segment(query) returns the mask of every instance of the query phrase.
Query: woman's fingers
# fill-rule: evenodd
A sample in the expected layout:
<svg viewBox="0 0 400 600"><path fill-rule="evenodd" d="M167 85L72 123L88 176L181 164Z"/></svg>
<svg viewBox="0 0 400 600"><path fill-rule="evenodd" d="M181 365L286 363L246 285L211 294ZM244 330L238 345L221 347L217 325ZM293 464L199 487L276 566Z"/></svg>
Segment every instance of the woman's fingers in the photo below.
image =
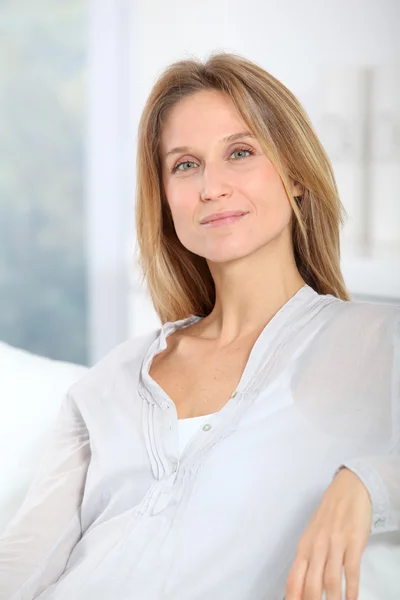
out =
<svg viewBox="0 0 400 600"><path fill-rule="evenodd" d="M285 600L301 600L302 596L305 578L307 572L308 566L308 561L306 557L298 554L292 566L287 580L285 594Z"/></svg>
<svg viewBox="0 0 400 600"><path fill-rule="evenodd" d="M326 551L316 547L308 564L308 569L305 578L303 593L300 600L320 600L322 596L324 573L326 561Z"/></svg>
<svg viewBox="0 0 400 600"><path fill-rule="evenodd" d="M344 468L335 477L326 491L319 506L299 542L297 554L288 578L286 588L286 600L322 600L324 591L326 600L341 600L343 569L346 583L346 600L357 600L359 591L360 568L362 555L368 539L372 514L372 507L368 490L356 475Z"/></svg>
<svg viewBox="0 0 400 600"><path fill-rule="evenodd" d="M346 586L346 600L357 600L359 591L360 566L363 549L363 544L355 540L349 543L346 550L344 542L338 537L324 538L321 534L314 538L314 543L305 543L304 538L299 546L296 557L287 580L285 600L321 600L324 592L326 600L342 600L342 584L344 571Z"/></svg>
<svg viewBox="0 0 400 600"><path fill-rule="evenodd" d="M358 598L360 577L360 569L363 550L364 552L364 543L354 542L349 545L349 546L345 554L344 561L344 568L346 584L346 600L355 600Z"/></svg>
<svg viewBox="0 0 400 600"><path fill-rule="evenodd" d="M342 544L338 540L335 544L327 538L317 540L312 548L311 555L307 561L307 570L304 576L304 582L301 600L321 600L324 591L326 595L326 600L341 600L342 574L344 555Z"/></svg>
<svg viewBox="0 0 400 600"><path fill-rule="evenodd" d="M324 589L326 593L326 600L341 600L342 579L343 565L343 552L332 551L325 566L324 579Z"/></svg>

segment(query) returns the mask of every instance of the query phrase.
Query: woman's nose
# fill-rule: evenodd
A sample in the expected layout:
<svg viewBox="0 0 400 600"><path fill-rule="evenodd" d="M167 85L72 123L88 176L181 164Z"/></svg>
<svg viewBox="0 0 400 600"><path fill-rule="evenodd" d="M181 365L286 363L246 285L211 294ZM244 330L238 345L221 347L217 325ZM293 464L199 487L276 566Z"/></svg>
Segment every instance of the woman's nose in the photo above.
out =
<svg viewBox="0 0 400 600"><path fill-rule="evenodd" d="M201 199L205 201L210 200L214 200L223 197L228 197L231 193L231 186L227 178L222 169L214 166L206 166L203 171L201 179L201 192L200 190Z"/></svg>

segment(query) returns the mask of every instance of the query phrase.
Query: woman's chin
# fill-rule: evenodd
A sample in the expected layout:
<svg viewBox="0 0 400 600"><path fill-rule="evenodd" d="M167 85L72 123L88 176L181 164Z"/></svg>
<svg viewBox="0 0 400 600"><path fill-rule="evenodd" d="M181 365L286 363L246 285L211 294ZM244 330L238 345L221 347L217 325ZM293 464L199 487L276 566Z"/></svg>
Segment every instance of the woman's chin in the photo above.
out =
<svg viewBox="0 0 400 600"><path fill-rule="evenodd" d="M235 250L237 251L228 251L224 250L226 251L222 251L210 253L205 257L207 261L214 263L227 263L244 258L252 252L240 250L242 251Z"/></svg>

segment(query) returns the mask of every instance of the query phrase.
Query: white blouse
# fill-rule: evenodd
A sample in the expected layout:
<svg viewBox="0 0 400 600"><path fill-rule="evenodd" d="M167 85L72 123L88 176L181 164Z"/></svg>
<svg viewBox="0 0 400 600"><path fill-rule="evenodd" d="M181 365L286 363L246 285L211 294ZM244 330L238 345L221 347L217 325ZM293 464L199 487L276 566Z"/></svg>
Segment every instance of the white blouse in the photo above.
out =
<svg viewBox="0 0 400 600"><path fill-rule="evenodd" d="M338 468L343 464L354 471L368 487L373 503L373 524L371 533L400 530L400 306L342 301L330 295L321 295L305 285L279 310L258 337L234 394L220 411L197 423L193 434L180 453L176 404L148 374L152 358L167 347L166 336L201 319L197 315L165 324L155 332L122 343L71 387L61 410L52 443L22 508L0 539L0 600L165 600L281 600L298 541Z"/></svg>
<svg viewBox="0 0 400 600"><path fill-rule="evenodd" d="M178 419L178 429L179 451L179 456L181 456L184 449L197 431L204 425L211 427L210 423L206 422L211 420L212 414L208 415L181 419Z"/></svg>

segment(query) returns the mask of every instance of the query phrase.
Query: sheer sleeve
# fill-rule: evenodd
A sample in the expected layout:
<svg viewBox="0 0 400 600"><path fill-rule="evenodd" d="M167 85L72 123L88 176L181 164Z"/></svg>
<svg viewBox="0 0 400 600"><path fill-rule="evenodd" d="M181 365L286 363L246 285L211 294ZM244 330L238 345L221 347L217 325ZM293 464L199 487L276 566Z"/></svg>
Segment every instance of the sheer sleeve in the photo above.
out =
<svg viewBox="0 0 400 600"><path fill-rule="evenodd" d="M50 445L22 506L0 537L0 600L30 600L59 578L63 571L73 548L81 536L80 510L87 470L90 458L89 435L82 417L75 403L68 393L63 403L51 439Z"/></svg>
<svg viewBox="0 0 400 600"><path fill-rule="evenodd" d="M390 385L391 407L391 432L388 432L388 455L359 457L345 462L338 469L345 467L353 471L361 480L369 491L373 508L373 514L371 534L395 531L400 531L400 312L399 310L393 331L394 335L391 347L393 360ZM376 398L377 411L380 406L380 398ZM377 413L376 418L380 418Z"/></svg>
<svg viewBox="0 0 400 600"><path fill-rule="evenodd" d="M371 530L371 534L395 531L400 531L400 457L398 454L391 456L368 457L347 461L340 468L346 467L356 474L361 480L367 488L371 498L373 510L373 514Z"/></svg>
<svg viewBox="0 0 400 600"><path fill-rule="evenodd" d="M333 461L331 473L332 479L340 469L345 467L354 472L366 486L371 498L373 509L371 533L381 533L400 530L400 306L351 301L329 306L329 314L312 339L309 352L301 354L295 368L292 386L295 404L312 428L331 442Z"/></svg>

